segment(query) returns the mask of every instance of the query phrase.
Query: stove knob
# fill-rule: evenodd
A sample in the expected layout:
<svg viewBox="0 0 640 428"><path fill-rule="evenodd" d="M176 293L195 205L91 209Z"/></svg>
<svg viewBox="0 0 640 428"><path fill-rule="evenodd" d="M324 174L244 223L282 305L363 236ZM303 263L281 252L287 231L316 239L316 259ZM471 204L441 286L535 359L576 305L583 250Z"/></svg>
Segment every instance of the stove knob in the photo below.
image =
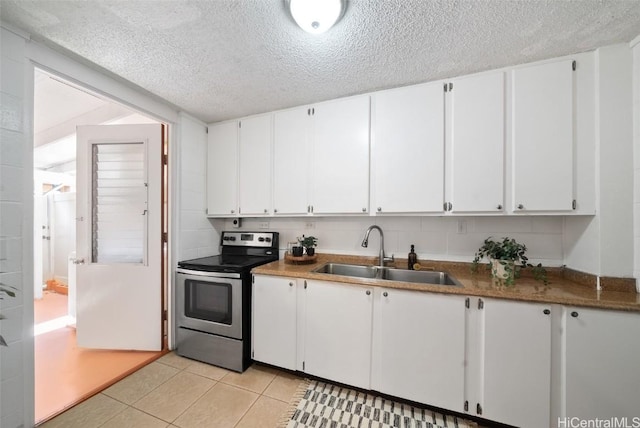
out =
<svg viewBox="0 0 640 428"><path fill-rule="evenodd" d="M229 241L230 239L230 237L226 236L222 239L225 241Z"/></svg>
<svg viewBox="0 0 640 428"><path fill-rule="evenodd" d="M235 236L231 236L230 238L229 236L229 240L234 241L236 240L236 237Z"/></svg>
<svg viewBox="0 0 640 428"><path fill-rule="evenodd" d="M265 240L265 238L263 237L259 237L258 240L260 242L264 242Z"/></svg>
<svg viewBox="0 0 640 428"><path fill-rule="evenodd" d="M266 242L271 242L271 238L268 237L264 239Z"/></svg>

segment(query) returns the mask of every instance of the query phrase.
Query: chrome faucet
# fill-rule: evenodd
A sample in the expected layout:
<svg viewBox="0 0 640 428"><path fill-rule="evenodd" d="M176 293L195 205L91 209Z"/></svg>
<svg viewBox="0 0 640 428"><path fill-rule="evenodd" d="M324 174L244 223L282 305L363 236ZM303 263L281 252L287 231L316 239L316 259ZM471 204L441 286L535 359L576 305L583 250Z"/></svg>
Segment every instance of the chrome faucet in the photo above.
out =
<svg viewBox="0 0 640 428"><path fill-rule="evenodd" d="M371 225L366 231L361 246L367 248L368 246L368 241L370 233L374 229L378 230L380 235L380 241L379 262L379 266L384 267L385 261L394 261L394 257L389 258L385 257L384 246L384 235L382 229L376 225Z"/></svg>

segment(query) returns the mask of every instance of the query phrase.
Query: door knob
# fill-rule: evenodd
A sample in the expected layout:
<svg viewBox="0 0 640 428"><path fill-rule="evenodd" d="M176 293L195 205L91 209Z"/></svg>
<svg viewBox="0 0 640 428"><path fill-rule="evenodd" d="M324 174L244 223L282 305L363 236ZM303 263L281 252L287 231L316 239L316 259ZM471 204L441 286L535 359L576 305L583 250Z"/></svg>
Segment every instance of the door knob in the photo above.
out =
<svg viewBox="0 0 640 428"><path fill-rule="evenodd" d="M80 259L72 259L73 264L77 265L84 264L85 262L84 258Z"/></svg>

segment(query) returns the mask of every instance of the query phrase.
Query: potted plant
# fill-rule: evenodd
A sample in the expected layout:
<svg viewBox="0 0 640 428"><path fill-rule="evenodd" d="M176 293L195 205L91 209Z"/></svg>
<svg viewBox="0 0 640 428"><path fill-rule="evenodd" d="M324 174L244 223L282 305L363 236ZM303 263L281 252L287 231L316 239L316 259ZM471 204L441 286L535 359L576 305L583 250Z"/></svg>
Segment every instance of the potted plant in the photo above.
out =
<svg viewBox="0 0 640 428"><path fill-rule="evenodd" d="M0 300L4 300L4 295L11 297L15 297L15 292L16 288L0 283ZM5 340L1 334L0 335L0 346L8 346ZM0 312L0 320L4 319L4 317Z"/></svg>
<svg viewBox="0 0 640 428"><path fill-rule="evenodd" d="M518 243L515 239L506 237L499 241L495 241L491 237L486 239L483 244L475 254L473 262L472 271L477 272L479 262L484 258L489 259L489 265L493 278L506 285L513 285L522 268L530 267L535 279L547 284L546 270L539 264L535 266L529 263L525 254L527 249L525 245Z"/></svg>
<svg viewBox="0 0 640 428"><path fill-rule="evenodd" d="M306 254L309 256L313 256L315 253L315 248L314 248L317 244L317 238L313 236L309 236L305 237L303 234L302 238L298 238L299 243L300 241L301 246L305 248Z"/></svg>

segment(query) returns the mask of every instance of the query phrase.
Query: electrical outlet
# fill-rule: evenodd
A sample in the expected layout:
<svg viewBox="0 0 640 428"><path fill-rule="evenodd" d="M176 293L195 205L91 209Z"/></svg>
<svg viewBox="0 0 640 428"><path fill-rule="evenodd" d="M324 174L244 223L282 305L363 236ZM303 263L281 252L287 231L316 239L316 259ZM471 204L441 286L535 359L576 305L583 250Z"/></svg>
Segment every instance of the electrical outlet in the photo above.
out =
<svg viewBox="0 0 640 428"><path fill-rule="evenodd" d="M309 221L305 223L305 229L315 229L316 225L316 223L311 221Z"/></svg>
<svg viewBox="0 0 640 428"><path fill-rule="evenodd" d="M457 225L457 233L460 234L466 234L467 232L467 224L465 220L458 220Z"/></svg>
<svg viewBox="0 0 640 428"><path fill-rule="evenodd" d="M260 230L261 229L269 229L270 225L270 223L268 222L259 222L258 226Z"/></svg>

